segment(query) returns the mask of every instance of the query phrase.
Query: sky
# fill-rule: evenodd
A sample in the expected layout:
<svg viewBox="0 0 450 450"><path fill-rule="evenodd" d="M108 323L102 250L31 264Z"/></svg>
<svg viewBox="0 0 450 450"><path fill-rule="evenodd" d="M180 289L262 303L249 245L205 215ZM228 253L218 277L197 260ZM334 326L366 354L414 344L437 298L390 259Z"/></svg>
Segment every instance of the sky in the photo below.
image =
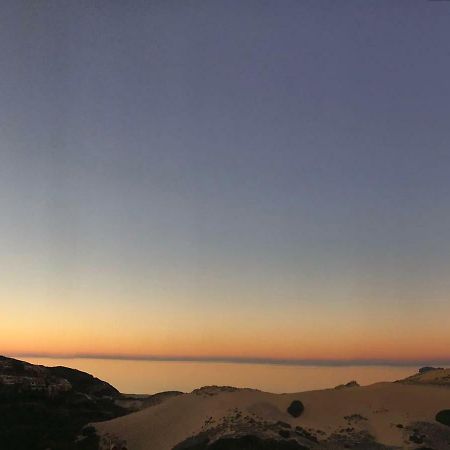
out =
<svg viewBox="0 0 450 450"><path fill-rule="evenodd" d="M269 359L274 360L450 360L450 202L450 3L419 0L318 0L261 0L43 1L4 0L0 22L0 354Z"/></svg>

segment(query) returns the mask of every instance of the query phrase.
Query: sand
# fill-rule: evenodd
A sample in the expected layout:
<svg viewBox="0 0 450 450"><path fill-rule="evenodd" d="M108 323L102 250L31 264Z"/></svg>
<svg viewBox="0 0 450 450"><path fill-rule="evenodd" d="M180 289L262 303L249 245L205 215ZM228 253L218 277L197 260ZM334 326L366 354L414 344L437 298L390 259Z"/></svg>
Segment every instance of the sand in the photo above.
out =
<svg viewBox="0 0 450 450"><path fill-rule="evenodd" d="M226 436L257 428L263 422L273 424L281 421L290 425L294 429L298 426L310 432L323 442L340 436L346 436L363 432L373 437L376 442L390 447L407 448L418 448L409 438L418 424L432 424L446 440L450 428L436 423L435 416L438 411L450 408L450 389L448 384L434 384L436 377L443 378L450 374L450 369L437 374L429 373L416 377L413 383L387 382L361 387L354 387L285 394L274 394L253 390L210 388L168 399L162 403L132 414L94 425L101 436L114 436L124 441L128 450L169 450L179 443L202 432L215 429L215 436ZM304 404L305 410L299 418L291 417L286 411L291 402L297 399ZM323 447L319 445L313 448L337 448L341 447ZM274 430L269 430L266 434L272 436Z"/></svg>

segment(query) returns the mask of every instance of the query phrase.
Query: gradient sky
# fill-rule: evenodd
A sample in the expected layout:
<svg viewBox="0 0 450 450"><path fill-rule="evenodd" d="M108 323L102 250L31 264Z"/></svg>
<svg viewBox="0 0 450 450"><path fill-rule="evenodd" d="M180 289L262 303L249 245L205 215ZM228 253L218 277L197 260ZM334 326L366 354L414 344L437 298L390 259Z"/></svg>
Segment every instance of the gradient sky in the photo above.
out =
<svg viewBox="0 0 450 450"><path fill-rule="evenodd" d="M450 18L450 3L419 0L282 0L48 1L4 0L0 17L0 307L0 353L136 355L343 359L450 359Z"/></svg>

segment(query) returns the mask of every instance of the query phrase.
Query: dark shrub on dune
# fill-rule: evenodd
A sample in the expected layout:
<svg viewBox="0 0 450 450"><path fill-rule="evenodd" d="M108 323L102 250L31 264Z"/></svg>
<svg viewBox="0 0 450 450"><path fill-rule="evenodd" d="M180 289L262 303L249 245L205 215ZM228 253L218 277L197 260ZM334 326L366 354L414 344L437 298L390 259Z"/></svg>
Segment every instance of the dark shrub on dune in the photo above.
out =
<svg viewBox="0 0 450 450"><path fill-rule="evenodd" d="M287 409L287 411L291 416L295 417L299 417L303 412L304 411L304 407L303 403L299 400L294 400Z"/></svg>
<svg viewBox="0 0 450 450"><path fill-rule="evenodd" d="M427 366L420 368L418 371L419 374L423 374L432 371L439 370L443 370L443 368L439 367L438 368L429 366Z"/></svg>
<svg viewBox="0 0 450 450"><path fill-rule="evenodd" d="M286 429L283 429L279 430L279 435L284 438L289 438L290 436L290 431Z"/></svg>
<svg viewBox="0 0 450 450"><path fill-rule="evenodd" d="M450 409L446 409L448 410L443 410L437 413L436 418L435 416L436 421L440 423L445 425L450 426Z"/></svg>

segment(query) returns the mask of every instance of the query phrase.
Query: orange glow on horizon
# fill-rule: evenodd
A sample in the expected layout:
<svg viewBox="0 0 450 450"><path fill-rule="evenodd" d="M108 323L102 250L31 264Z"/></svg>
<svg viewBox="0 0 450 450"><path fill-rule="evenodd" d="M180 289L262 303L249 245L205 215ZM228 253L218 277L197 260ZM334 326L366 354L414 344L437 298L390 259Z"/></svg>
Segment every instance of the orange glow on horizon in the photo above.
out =
<svg viewBox="0 0 450 450"><path fill-rule="evenodd" d="M171 339L156 339L154 344L131 337L113 340L111 336L68 335L64 336L54 336L50 339L52 344L48 346L48 333L45 337L35 338L26 335L2 346L1 353L12 355L43 355L63 357L77 355L111 358L140 358L211 359L242 359L278 360L353 361L361 360L366 361L388 360L402 362L423 360L428 361L449 359L448 349L444 336L430 335L426 339L422 336L407 336L401 339L391 337L365 336L363 340L357 336L342 336L337 340L330 340L326 337L307 340L293 338L289 343L284 336L274 337L269 341L263 336L256 336L252 339L244 340L238 335L233 340L228 336L206 336L202 338L175 336ZM7 343L6 339L2 335L2 342Z"/></svg>
<svg viewBox="0 0 450 450"><path fill-rule="evenodd" d="M450 310L446 302L435 303L433 307L418 308L410 314L378 304L357 305L354 300L349 308L332 302L325 307L314 303L285 305L279 308L274 302L263 306L244 300L238 309L233 304L225 308L223 303L205 305L200 308L190 299L161 297L148 303L136 303L131 297L109 305L105 296L91 303L65 305L36 294L33 300L46 307L34 307L27 300L32 294L12 297L3 292L5 298L15 298L5 303L0 331L0 353L8 355L34 355L67 356L76 355L114 357L144 358L148 357L202 359L321 360L350 361L354 360L427 361L450 360L448 345L450 334L446 323Z"/></svg>

